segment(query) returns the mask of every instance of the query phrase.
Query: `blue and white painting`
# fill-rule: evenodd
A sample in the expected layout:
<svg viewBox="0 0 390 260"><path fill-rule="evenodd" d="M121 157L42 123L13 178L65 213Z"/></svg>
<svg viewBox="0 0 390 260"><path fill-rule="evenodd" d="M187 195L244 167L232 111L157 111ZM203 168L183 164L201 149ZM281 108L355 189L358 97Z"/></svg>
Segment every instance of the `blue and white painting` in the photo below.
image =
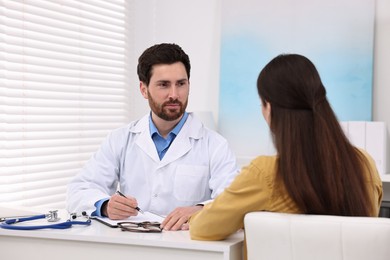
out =
<svg viewBox="0 0 390 260"><path fill-rule="evenodd" d="M327 96L340 121L370 121L372 114L372 94L374 27L375 1L359 0L331 0L323 1L301 0L247 0L243 1L225 0L222 3L221 67L221 81L218 129L227 139L238 157L251 158L260 154L270 154L274 152L268 128L262 117L261 107L256 88L256 80L261 69L273 58L282 53L297 53L308 57L316 66L320 73L323 82L327 90Z"/></svg>

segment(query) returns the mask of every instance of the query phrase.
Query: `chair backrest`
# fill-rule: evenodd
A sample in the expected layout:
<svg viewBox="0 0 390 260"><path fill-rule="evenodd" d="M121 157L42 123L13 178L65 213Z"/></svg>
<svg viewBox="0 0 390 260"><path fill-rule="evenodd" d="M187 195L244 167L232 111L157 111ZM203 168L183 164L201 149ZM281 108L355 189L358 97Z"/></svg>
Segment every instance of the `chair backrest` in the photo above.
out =
<svg viewBox="0 0 390 260"><path fill-rule="evenodd" d="M282 260L367 260L371 259L380 260L390 260L390 218L352 217L291 214L282 213L260 212L251 212L246 215L244 221L248 260Z"/></svg>

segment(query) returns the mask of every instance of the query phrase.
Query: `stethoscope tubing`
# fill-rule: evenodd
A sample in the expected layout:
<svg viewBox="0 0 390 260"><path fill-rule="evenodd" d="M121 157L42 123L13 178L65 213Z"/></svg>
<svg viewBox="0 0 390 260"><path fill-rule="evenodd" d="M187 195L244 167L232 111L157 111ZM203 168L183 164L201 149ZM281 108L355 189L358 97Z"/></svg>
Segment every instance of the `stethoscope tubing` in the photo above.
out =
<svg viewBox="0 0 390 260"><path fill-rule="evenodd" d="M14 224L20 222L30 221L33 220L42 219L46 217L46 215L44 214L40 215L38 215L27 217L18 218L10 219L5 220L4 223L10 225L10 224Z"/></svg>
<svg viewBox="0 0 390 260"><path fill-rule="evenodd" d="M21 218L9 219L0 224L0 227L4 229L17 230L27 230L48 229L66 229L72 227L72 225L89 225L91 224L91 220L89 219L85 221L74 221L68 220L64 222L52 224L44 225L22 226L14 226L13 224L17 223L22 222L40 219L46 218L46 214L41 214L43 215L38 215L29 217Z"/></svg>

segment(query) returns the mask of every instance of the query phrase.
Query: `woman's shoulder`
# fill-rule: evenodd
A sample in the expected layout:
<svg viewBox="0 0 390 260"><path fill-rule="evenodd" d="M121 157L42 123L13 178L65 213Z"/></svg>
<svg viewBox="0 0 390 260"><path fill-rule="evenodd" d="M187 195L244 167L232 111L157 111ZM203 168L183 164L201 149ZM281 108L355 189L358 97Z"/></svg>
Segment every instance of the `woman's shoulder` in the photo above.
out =
<svg viewBox="0 0 390 260"><path fill-rule="evenodd" d="M359 153L364 156L364 157L368 162L370 166L370 168L375 169L377 172L376 164L374 160L370 154L365 150L361 148L356 148L356 151Z"/></svg>
<svg viewBox="0 0 390 260"><path fill-rule="evenodd" d="M259 156L253 159L250 164L260 169L264 169L273 168L276 166L277 158L277 156L273 155L268 156L262 155L264 156Z"/></svg>
<svg viewBox="0 0 390 260"><path fill-rule="evenodd" d="M277 156L259 156L255 158L248 164L248 165L242 168L242 173L247 174L251 176L251 178L255 178L268 179L268 181L273 181L274 177L276 173L277 161Z"/></svg>
<svg viewBox="0 0 390 260"><path fill-rule="evenodd" d="M380 177L379 173L377 169L375 161L369 153L365 150L360 148L356 148L357 151L361 153L360 154L364 156L368 163L367 167L368 167L366 172L367 172L368 179L374 183L379 187L382 187L382 181Z"/></svg>

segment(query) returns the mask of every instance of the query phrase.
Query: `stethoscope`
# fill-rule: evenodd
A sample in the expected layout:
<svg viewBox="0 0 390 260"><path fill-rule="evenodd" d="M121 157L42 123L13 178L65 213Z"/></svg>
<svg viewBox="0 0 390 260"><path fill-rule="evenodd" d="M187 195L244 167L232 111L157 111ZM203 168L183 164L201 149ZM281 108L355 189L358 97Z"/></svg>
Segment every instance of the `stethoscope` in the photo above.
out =
<svg viewBox="0 0 390 260"><path fill-rule="evenodd" d="M85 221L76 221L75 219L80 216L75 213L70 213L70 218L66 221L58 223L43 225L19 226L13 224L29 221L40 219L45 219L46 217L48 222L57 222L61 219L58 216L58 210L52 210L47 214L43 214L31 216L16 218L18 217L4 219L4 222L0 223L0 227L4 229L21 230L26 230L49 229L66 229L71 227L74 225L82 225L87 226L91 224L91 221L89 217L86 212L82 212L82 216L88 219Z"/></svg>

